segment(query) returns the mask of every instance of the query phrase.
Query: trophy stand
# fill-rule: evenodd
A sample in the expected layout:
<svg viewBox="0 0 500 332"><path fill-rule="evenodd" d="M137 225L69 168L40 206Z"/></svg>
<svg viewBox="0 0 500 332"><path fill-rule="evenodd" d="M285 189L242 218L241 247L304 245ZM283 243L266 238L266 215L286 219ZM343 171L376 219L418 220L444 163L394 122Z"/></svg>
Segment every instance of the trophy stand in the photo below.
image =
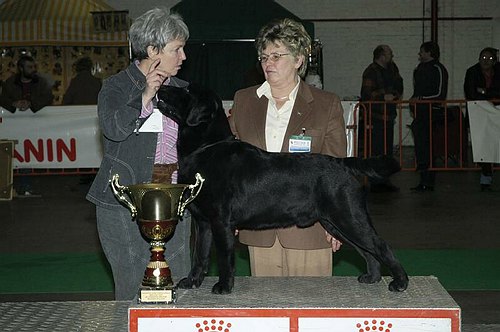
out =
<svg viewBox="0 0 500 332"><path fill-rule="evenodd" d="M141 234L150 241L151 256L146 268L138 296L139 303L158 303L167 304L176 302L176 291L169 266L165 259L165 244L174 233L179 219L183 214L185 208L198 194L202 187L204 179L197 172L195 185L150 183L137 185L123 186L118 183L119 176L115 174L112 179L111 186L116 197L130 209L132 217L137 219ZM183 198L186 190L190 191L189 197Z"/></svg>

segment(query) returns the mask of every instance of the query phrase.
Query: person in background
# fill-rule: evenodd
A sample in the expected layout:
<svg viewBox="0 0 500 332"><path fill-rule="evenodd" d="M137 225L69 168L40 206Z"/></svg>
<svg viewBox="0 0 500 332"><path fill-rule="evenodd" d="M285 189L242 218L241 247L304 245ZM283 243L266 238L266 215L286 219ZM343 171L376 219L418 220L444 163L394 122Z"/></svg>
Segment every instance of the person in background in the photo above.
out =
<svg viewBox="0 0 500 332"><path fill-rule="evenodd" d="M90 57L82 57L76 61L73 65L76 74L71 81L63 97L62 105L96 105L99 92L102 86L102 83L100 79L92 75L93 62ZM92 182L94 178L94 174L82 174L80 177L80 184L88 184Z"/></svg>
<svg viewBox="0 0 500 332"><path fill-rule="evenodd" d="M76 76L71 81L64 95L62 103L64 105L97 105L97 97L102 85L101 80L92 75L93 61L88 57L83 57L74 62L74 68L76 72Z"/></svg>
<svg viewBox="0 0 500 332"><path fill-rule="evenodd" d="M7 79L3 84L0 95L0 105L12 113L23 112L30 110L34 113L46 106L52 105L53 99L53 95L50 86L47 81L38 75L34 58L28 55L21 55L17 62L17 73ZM20 168L14 186L18 197L41 197L40 193L33 189L32 180L28 174L32 171L27 168Z"/></svg>
<svg viewBox="0 0 500 332"><path fill-rule="evenodd" d="M308 84L313 86L319 89L323 89L323 85L321 77L318 72L316 68L310 68L307 72L306 77L305 75L304 81Z"/></svg>
<svg viewBox="0 0 500 332"><path fill-rule="evenodd" d="M50 85L41 77L37 73L36 64L34 58L28 55L21 55L17 62L17 73L10 77L4 82L0 98L0 105L4 108L11 112L31 110L34 113L46 106L51 105L53 101L53 96Z"/></svg>
<svg viewBox="0 0 500 332"><path fill-rule="evenodd" d="M429 41L422 44L418 53L420 62L414 71L413 75L414 91L410 101L445 100L447 96L448 80L448 73L444 65L440 63L440 49L437 43ZM433 191L435 183L435 173L429 170L432 157L430 151L431 118L432 106L438 106L441 104L417 103L412 104L413 110L413 121L411 125L411 129L413 134L415 149L415 153L420 180L419 184L411 189L412 191L419 192Z"/></svg>
<svg viewBox="0 0 500 332"><path fill-rule="evenodd" d="M293 20L287 18L266 24L260 31L255 43L266 81L262 84L237 91L229 120L232 129L237 138L270 152L289 152L291 143L299 138L309 141L307 152L327 154L338 157L346 157L346 138L342 107L339 99L335 94L318 89L307 84L301 79L306 73L308 56L311 46L311 39L301 24ZM332 251L338 250L341 243L327 234L318 222L312 226L305 228L294 227L283 229L256 231L240 230L239 235L240 242L248 246L250 256L251 274L255 276L332 276Z"/></svg>
<svg viewBox="0 0 500 332"><path fill-rule="evenodd" d="M498 50L491 47L486 47L480 53L478 63L467 69L464 82L464 88L465 98L468 100L500 100L500 64L498 64ZM491 191L491 187L493 180L493 163L478 163L481 168L481 172L480 181L481 191Z"/></svg>
<svg viewBox="0 0 500 332"><path fill-rule="evenodd" d="M401 100L403 92L403 80L399 73L399 69L393 60L394 55L392 49L387 45L378 45L373 52L373 61L364 71L362 76L361 101L373 101L373 103L367 103L367 113L370 118L371 115L371 143L370 156L386 155L393 156L394 127L397 114L395 104L390 102ZM371 181L370 191L374 192L396 192L400 189L395 186L388 179L382 182Z"/></svg>
<svg viewBox="0 0 500 332"><path fill-rule="evenodd" d="M110 183L113 175L118 174L122 185L129 185L153 182L158 183L177 182L177 154L176 145L178 128L176 123L162 115L157 125L163 129L159 132L141 131L141 127L147 119L156 119L151 117L156 101L156 94L161 85L169 85L179 87L185 87L189 84L175 77L186 57L184 47L189 35L188 28L179 15L170 15L168 10L156 8L148 11L135 19L129 30L130 41L135 60L124 70L105 80L99 94L97 108L100 127L103 134L103 161L87 195L87 199L96 205L96 215L99 238L106 257L111 266L114 280L116 300L130 300L135 297L139 289L150 254L148 242L141 236L138 225L131 219L130 211L122 205L114 195ZM187 276L190 269L190 249L189 244L191 220L189 215L184 215L183 220L179 222L172 238L167 241L165 253L174 278Z"/></svg>

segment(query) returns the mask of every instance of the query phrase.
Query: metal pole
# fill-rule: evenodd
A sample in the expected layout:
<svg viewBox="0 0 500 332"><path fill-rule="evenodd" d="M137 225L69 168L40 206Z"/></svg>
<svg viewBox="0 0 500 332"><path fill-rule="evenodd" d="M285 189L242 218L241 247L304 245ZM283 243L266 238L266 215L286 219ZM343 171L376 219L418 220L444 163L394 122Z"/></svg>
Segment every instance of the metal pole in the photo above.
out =
<svg viewBox="0 0 500 332"><path fill-rule="evenodd" d="M438 0L432 0L431 3L431 41L437 43L438 43Z"/></svg>

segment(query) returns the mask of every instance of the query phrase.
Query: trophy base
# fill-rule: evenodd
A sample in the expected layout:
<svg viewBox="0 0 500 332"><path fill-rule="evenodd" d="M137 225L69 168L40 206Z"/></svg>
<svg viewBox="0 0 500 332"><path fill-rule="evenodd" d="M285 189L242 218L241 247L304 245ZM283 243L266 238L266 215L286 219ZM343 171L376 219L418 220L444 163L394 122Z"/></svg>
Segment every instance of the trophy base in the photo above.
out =
<svg viewBox="0 0 500 332"><path fill-rule="evenodd" d="M139 290L138 297L138 303L151 304L171 304L176 302L177 298L176 294L176 290L174 286L154 287L142 286Z"/></svg>

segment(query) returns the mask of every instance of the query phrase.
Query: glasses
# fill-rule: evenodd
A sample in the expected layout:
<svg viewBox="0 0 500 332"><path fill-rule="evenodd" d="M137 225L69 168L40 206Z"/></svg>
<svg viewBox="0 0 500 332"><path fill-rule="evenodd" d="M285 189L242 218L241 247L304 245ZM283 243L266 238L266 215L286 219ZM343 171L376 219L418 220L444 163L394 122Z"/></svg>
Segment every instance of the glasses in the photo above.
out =
<svg viewBox="0 0 500 332"><path fill-rule="evenodd" d="M282 56L289 55L289 53L271 53L270 55L262 54L258 57L258 59L261 63L265 63L269 60L274 63L275 62L277 62Z"/></svg>
<svg viewBox="0 0 500 332"><path fill-rule="evenodd" d="M493 56L482 56L481 55L480 60L487 60L491 61L495 60L495 57Z"/></svg>

